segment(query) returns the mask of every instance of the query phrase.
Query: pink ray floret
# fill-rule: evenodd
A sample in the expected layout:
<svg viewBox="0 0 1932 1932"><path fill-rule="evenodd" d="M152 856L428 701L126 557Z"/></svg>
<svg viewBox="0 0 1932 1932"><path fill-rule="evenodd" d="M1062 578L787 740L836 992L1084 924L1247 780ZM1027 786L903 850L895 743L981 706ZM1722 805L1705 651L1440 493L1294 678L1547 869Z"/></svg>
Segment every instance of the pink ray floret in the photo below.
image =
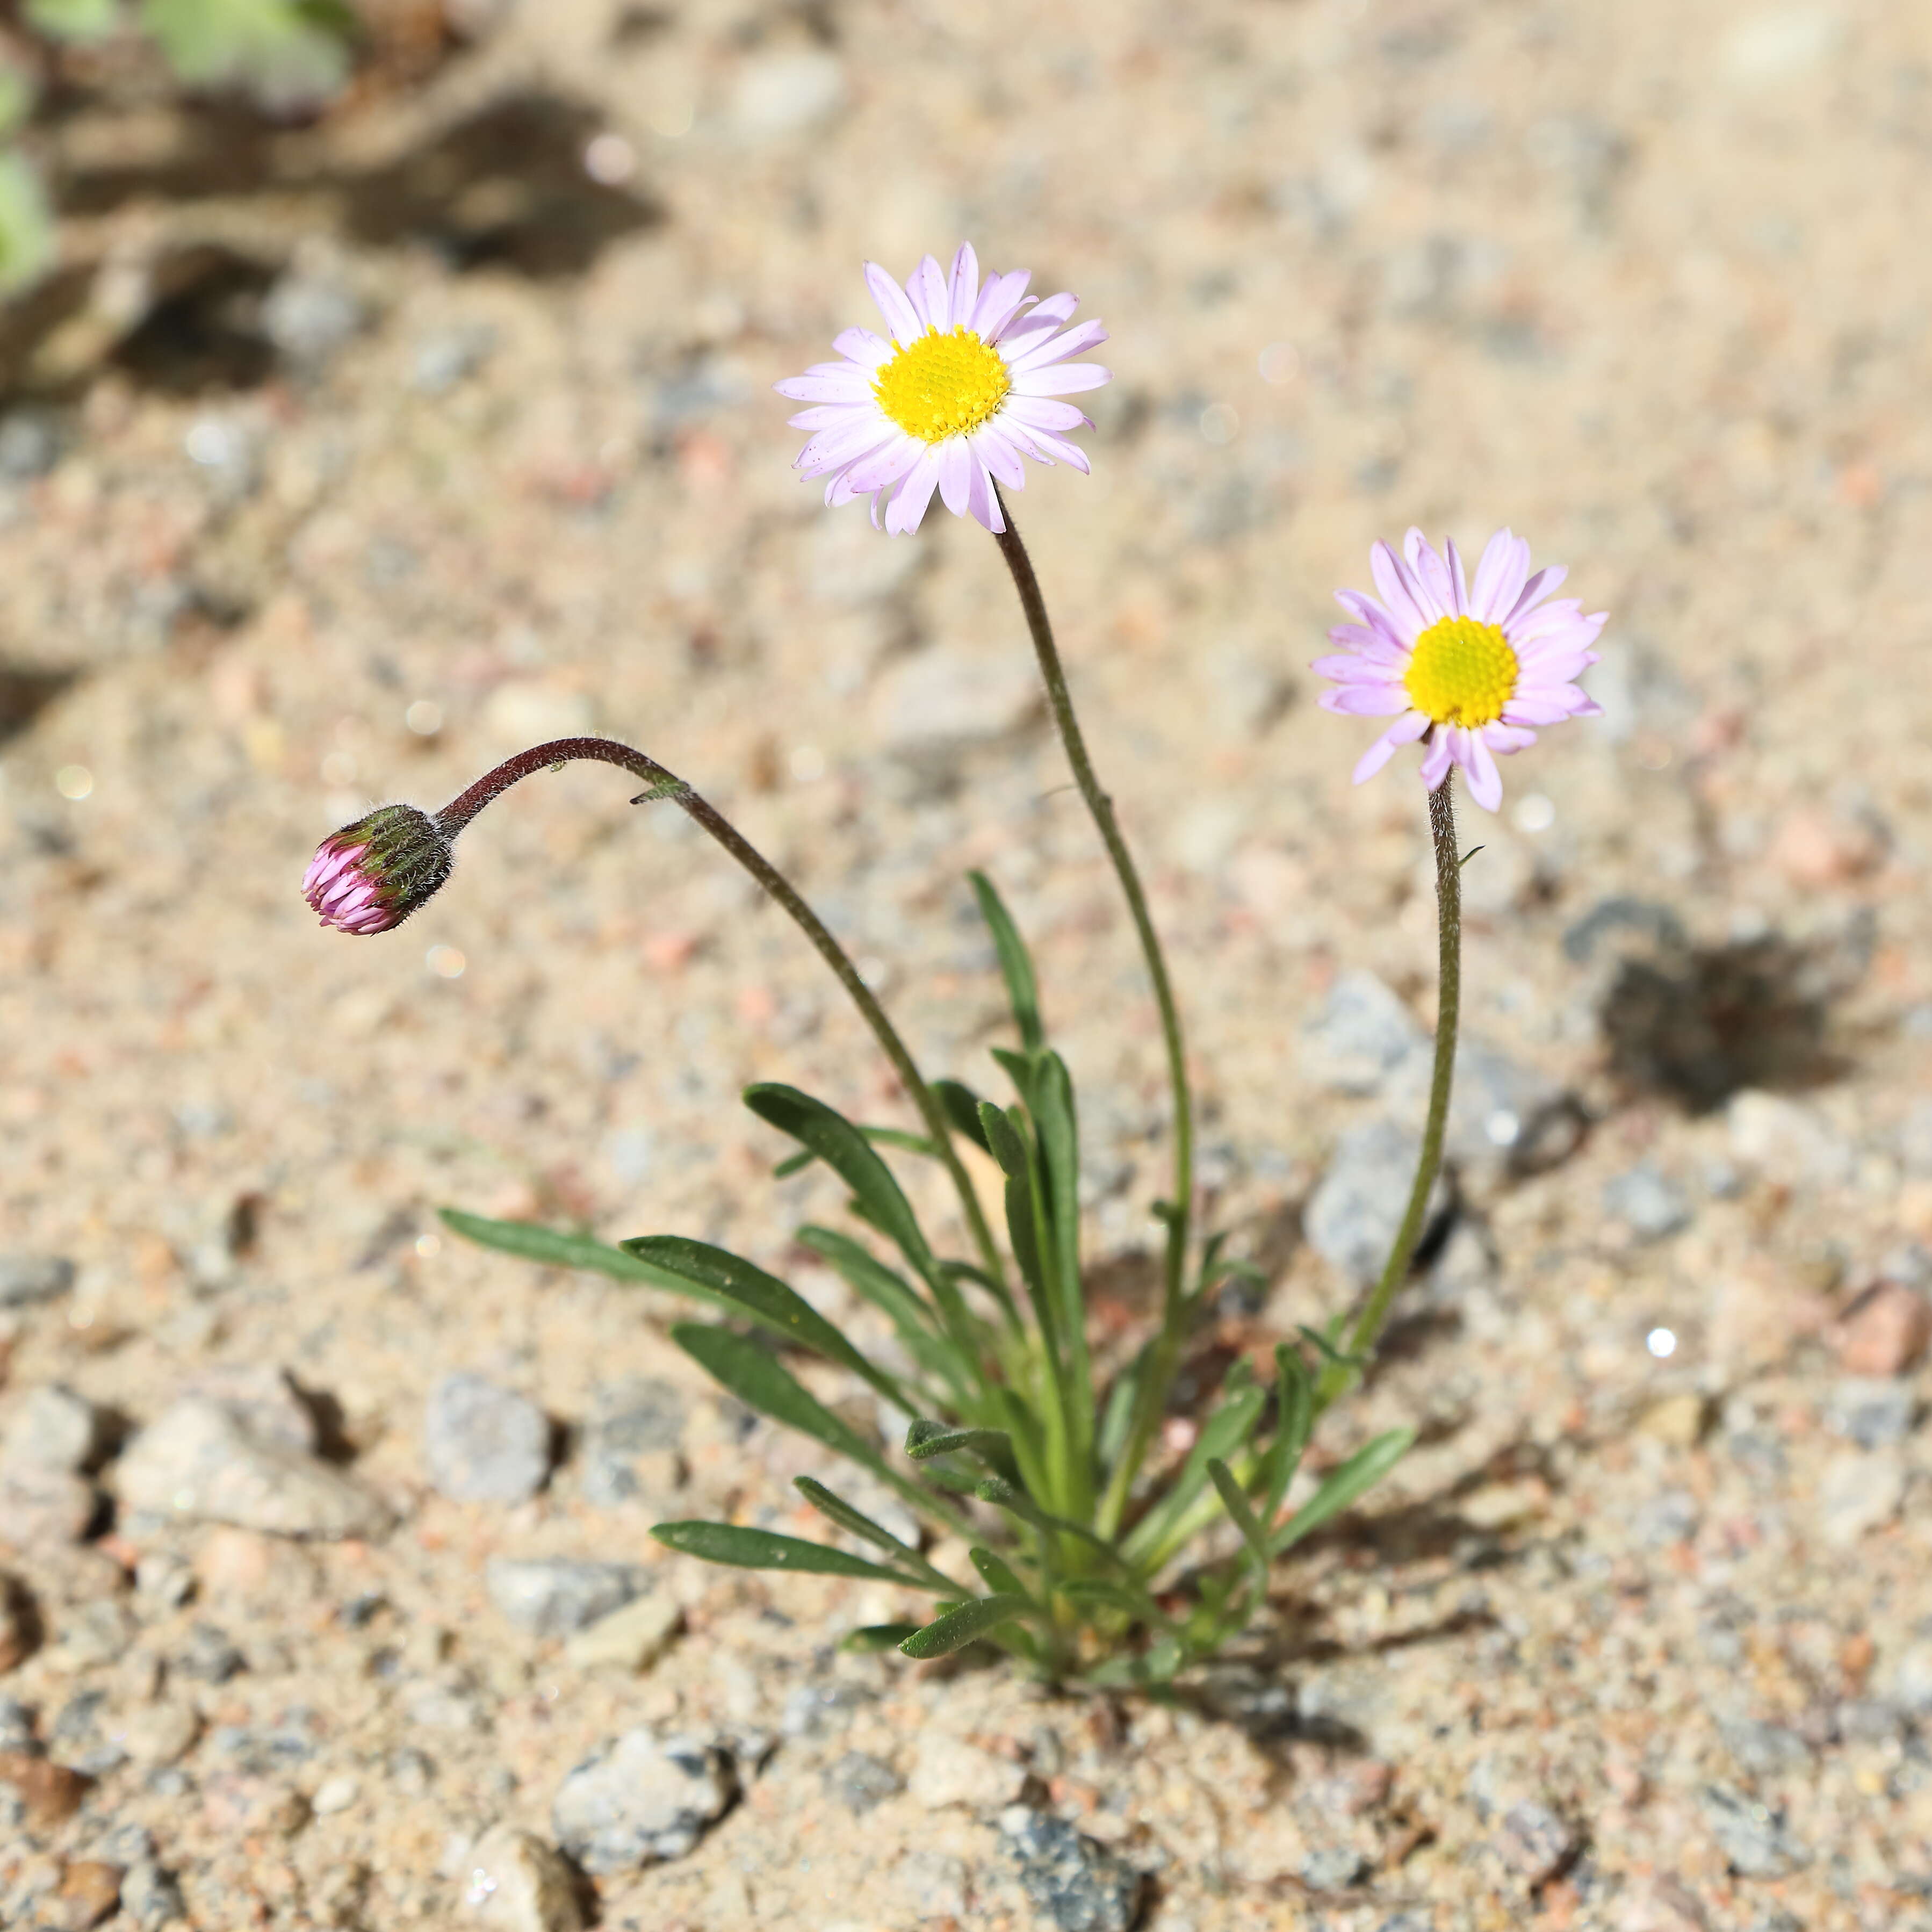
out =
<svg viewBox="0 0 1932 1932"><path fill-rule="evenodd" d="M363 936L386 932L398 926L440 889L452 871L452 841L438 822L412 806L393 805L380 806L322 842L310 861L302 881L302 896L326 927Z"/></svg>
<svg viewBox="0 0 1932 1932"><path fill-rule="evenodd" d="M776 384L778 393L809 406L789 419L792 426L812 433L795 465L807 477L826 476L829 506L869 496L873 521L894 536L916 530L935 494L955 515L970 514L995 533L1005 528L994 486L1024 488L1024 458L1089 471L1089 459L1066 433L1091 422L1078 407L1057 398L1099 388L1111 379L1104 366L1068 359L1107 339L1099 321L1069 327L1078 298L1064 292L1042 300L1027 295L1028 271L981 276L973 248L959 248L949 272L928 254L903 286L876 264L866 264L865 277L889 333L848 328L833 341L842 358Z"/></svg>
<svg viewBox="0 0 1932 1932"><path fill-rule="evenodd" d="M1578 599L1552 599L1567 572L1556 566L1532 574L1530 546L1505 528L1490 537L1471 581L1453 540L1439 554L1412 527L1400 555L1384 542L1372 547L1370 567L1378 596L1347 589L1336 594L1352 620L1328 632L1335 653L1316 660L1312 668L1335 685L1318 701L1339 714L1393 719L1357 764L1353 781L1359 784L1383 769L1400 746L1426 740L1420 775L1432 791L1460 765L1474 801L1491 812L1500 806L1503 787L1496 760L1534 744L1538 728L1601 712L1576 680L1599 656L1593 648L1608 614L1583 615Z"/></svg>

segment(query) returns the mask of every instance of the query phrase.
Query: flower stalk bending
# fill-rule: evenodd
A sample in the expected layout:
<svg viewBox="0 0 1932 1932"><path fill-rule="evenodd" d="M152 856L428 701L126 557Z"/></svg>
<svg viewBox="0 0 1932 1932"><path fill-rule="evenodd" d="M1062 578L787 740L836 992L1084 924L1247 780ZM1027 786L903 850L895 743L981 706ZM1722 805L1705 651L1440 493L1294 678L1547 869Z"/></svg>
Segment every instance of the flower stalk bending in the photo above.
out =
<svg viewBox="0 0 1932 1932"><path fill-rule="evenodd" d="M1192 1114L1183 1028L1166 962L1133 859L1118 824L1111 797L1102 786L1088 752L1036 572L1009 513L994 534L1012 578L1027 620L1056 727L1078 787L1096 825L1129 908L1154 992L1168 1060L1174 1118L1172 1198L1166 1204L1166 1240L1161 1325L1136 1394L1135 1412L1125 1447L1113 1471L1100 1508L1100 1532L1110 1535L1118 1528L1132 1483L1156 1431L1183 1342L1186 1300L1184 1285L1192 1191Z"/></svg>
<svg viewBox="0 0 1932 1932"><path fill-rule="evenodd" d="M591 736L550 741L523 752L483 776L436 815L436 823L447 838L453 838L493 800L527 776L577 760L594 760L618 766L647 784L646 796L670 799L749 874L800 928L832 972L872 1032L923 1121L935 1151L948 1170L982 1263L996 1281L1004 1279L999 1253L974 1188L956 1150L946 1115L882 1006L839 943L787 878L700 794L650 757L620 742Z"/></svg>

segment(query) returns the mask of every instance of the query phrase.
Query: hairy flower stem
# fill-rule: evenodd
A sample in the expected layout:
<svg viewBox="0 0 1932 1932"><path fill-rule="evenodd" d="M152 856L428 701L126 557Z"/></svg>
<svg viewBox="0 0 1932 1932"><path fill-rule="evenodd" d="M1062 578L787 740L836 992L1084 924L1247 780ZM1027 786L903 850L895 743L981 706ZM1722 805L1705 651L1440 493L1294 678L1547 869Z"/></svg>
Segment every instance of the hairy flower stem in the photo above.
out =
<svg viewBox="0 0 1932 1932"><path fill-rule="evenodd" d="M1006 502L995 488L1005 527L995 536L1024 611L1055 724L1078 787L1098 830L1128 905L1154 992L1168 1060L1174 1120L1172 1197L1168 1205L1162 1325L1138 1389L1130 1430L1101 1503L1099 1522L1102 1534L1111 1536L1118 1526L1133 1479L1157 1430L1181 1347L1186 1303L1184 1282L1192 1194L1192 1116L1183 1030L1168 970L1136 868L1116 819L1111 797L1102 788L1086 748L1036 575Z"/></svg>
<svg viewBox="0 0 1932 1932"><path fill-rule="evenodd" d="M1430 814L1436 868L1439 935L1439 990L1436 1044L1428 1110L1417 1170L1405 1213L1381 1276L1349 1335L1346 1353L1365 1362L1382 1331L1393 1299L1406 1280L1426 1222L1429 1201L1440 1170L1452 1085L1460 1013L1461 927L1460 869L1453 807L1454 769L1430 796ZM1325 1366L1317 1385L1317 1403L1325 1407L1360 1371L1332 1363Z"/></svg>
<svg viewBox="0 0 1932 1932"><path fill-rule="evenodd" d="M452 839L495 798L526 776L577 760L593 760L617 766L646 782L652 795L673 800L748 872L801 929L830 968L872 1030L904 1088L918 1108L934 1146L951 1176L974 1241L986 1268L996 1282L1004 1279L1003 1263L974 1186L954 1145L947 1118L885 1011L835 937L788 880L704 797L652 758L618 741L591 737L554 740L529 749L484 775L436 814L436 824Z"/></svg>

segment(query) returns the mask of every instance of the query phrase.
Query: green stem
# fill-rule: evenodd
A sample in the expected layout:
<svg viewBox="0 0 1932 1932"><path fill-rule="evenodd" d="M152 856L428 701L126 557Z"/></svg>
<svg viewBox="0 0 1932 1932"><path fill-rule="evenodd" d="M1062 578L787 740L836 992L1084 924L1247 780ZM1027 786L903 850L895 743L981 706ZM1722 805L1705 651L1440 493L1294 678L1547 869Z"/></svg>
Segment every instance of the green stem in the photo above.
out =
<svg viewBox="0 0 1932 1932"><path fill-rule="evenodd" d="M1168 1204L1162 1326L1137 1396L1136 1418L1101 1504L1100 1520L1104 1534L1118 1528L1134 1476L1157 1430L1180 1350L1186 1301L1184 1284L1192 1192L1192 1114L1182 1025L1167 968L1135 863L1088 753L1036 573L1004 498L994 488L1004 528L994 535L1016 586L1031 635L1054 722L1077 785L1098 830L1130 912L1155 995L1167 1056L1174 1118L1172 1198Z"/></svg>
<svg viewBox="0 0 1932 1932"><path fill-rule="evenodd" d="M871 1030L920 1114L956 1187L972 1238L989 1275L1004 1282L1004 1265L972 1182L958 1154L946 1114L920 1073L898 1032L836 939L782 873L752 846L708 801L654 759L619 741L587 737L552 741L528 750L484 776L436 815L440 828L452 838L500 793L527 776L582 758L616 765L644 781L656 796L672 800L740 865L802 930L835 975Z"/></svg>
<svg viewBox="0 0 1932 1932"><path fill-rule="evenodd" d="M1439 991L1436 1045L1428 1109L1416 1173L1404 1215L1381 1276L1354 1324L1346 1352L1366 1359L1382 1333L1394 1298L1406 1281L1426 1220L1429 1202L1440 1170L1452 1088L1460 1013L1461 928L1460 869L1453 807L1454 768L1430 796L1430 818L1436 859L1439 935ZM1354 1372L1330 1363L1324 1367L1316 1385L1317 1406L1324 1407L1343 1390Z"/></svg>

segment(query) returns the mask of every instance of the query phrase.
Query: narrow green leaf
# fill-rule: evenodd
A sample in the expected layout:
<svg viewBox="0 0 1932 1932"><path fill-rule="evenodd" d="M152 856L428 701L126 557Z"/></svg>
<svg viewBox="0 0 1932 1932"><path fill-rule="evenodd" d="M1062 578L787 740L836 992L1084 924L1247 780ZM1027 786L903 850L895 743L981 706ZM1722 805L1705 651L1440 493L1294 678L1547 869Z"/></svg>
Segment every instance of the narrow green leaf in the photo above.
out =
<svg viewBox="0 0 1932 1932"><path fill-rule="evenodd" d="M1152 1343L1144 1344L1130 1364L1118 1375L1108 1391L1102 1412L1096 1448L1096 1458L1102 1469L1112 1469L1126 1448L1141 1381L1150 1358Z"/></svg>
<svg viewBox="0 0 1932 1932"><path fill-rule="evenodd" d="M682 1553L716 1563L761 1570L780 1570L883 1580L911 1587L928 1588L922 1581L842 1550L756 1528L705 1521L660 1522L650 1531L656 1539Z"/></svg>
<svg viewBox="0 0 1932 1932"><path fill-rule="evenodd" d="M825 1104L789 1086L766 1082L747 1088L743 1099L752 1111L827 1162L849 1185L871 1220L889 1235L923 1274L931 1268L931 1252L908 1200L896 1180L862 1132Z"/></svg>
<svg viewBox="0 0 1932 1932"><path fill-rule="evenodd" d="M1314 1347L1318 1356L1328 1365L1353 1371L1365 1366L1366 1358L1339 1351L1330 1339L1307 1324L1298 1324L1298 1332Z"/></svg>
<svg viewBox="0 0 1932 1932"><path fill-rule="evenodd" d="M1070 1536L1090 1547L1125 1571L1129 1568L1125 1558L1110 1544L1084 1526L1042 1509L1028 1495L1003 1478L989 1477L978 1482L973 1492L978 1499L1005 1510L1034 1527Z"/></svg>
<svg viewBox="0 0 1932 1932"><path fill-rule="evenodd" d="M847 1634L839 1642L839 1649L854 1654L874 1654L898 1648L909 1637L916 1634L920 1627L910 1623L894 1623L858 1627Z"/></svg>
<svg viewBox="0 0 1932 1932"><path fill-rule="evenodd" d="M794 1486L814 1509L846 1531L892 1554L905 1569L925 1580L926 1586L950 1594L958 1594L959 1586L932 1565L917 1548L902 1540L826 1486L811 1478L800 1476L794 1478Z"/></svg>
<svg viewBox="0 0 1932 1932"><path fill-rule="evenodd" d="M1208 1472L1231 1519L1234 1521L1256 1566L1258 1577L1264 1577L1270 1559L1262 1526L1240 1486L1224 1460L1211 1457L1207 1463Z"/></svg>
<svg viewBox="0 0 1932 1932"><path fill-rule="evenodd" d="M1314 1420L1314 1383L1298 1351L1287 1343L1279 1343L1274 1350L1276 1365L1276 1414L1275 1436L1264 1460L1262 1499L1259 1519L1264 1526L1273 1526L1310 1438Z"/></svg>
<svg viewBox="0 0 1932 1932"><path fill-rule="evenodd" d="M635 1238L621 1244L625 1251L680 1282L693 1284L711 1298L720 1298L741 1308L762 1325L856 1373L910 1415L917 1410L892 1377L875 1366L837 1328L784 1282L727 1250L683 1237L664 1235Z"/></svg>
<svg viewBox="0 0 1932 1932"><path fill-rule="evenodd" d="M671 1328L670 1338L722 1385L749 1407L826 1445L879 1478L932 1517L964 1534L968 1527L957 1511L887 1464L868 1442L812 1395L762 1347L728 1329L694 1323L679 1323Z"/></svg>
<svg viewBox="0 0 1932 1932"><path fill-rule="evenodd" d="M1005 1111L988 1101L980 1102L980 1139L1009 1179L1022 1178L1028 1172L1028 1155L1025 1143Z"/></svg>
<svg viewBox="0 0 1932 1932"><path fill-rule="evenodd" d="M1414 1440L1414 1430L1405 1426L1378 1436L1330 1472L1310 1499L1271 1539L1270 1549L1277 1556L1348 1508L1383 1477L1407 1451Z"/></svg>
<svg viewBox="0 0 1932 1932"><path fill-rule="evenodd" d="M454 1233L478 1245L542 1264L599 1273L620 1281L689 1293L691 1285L623 1250L587 1236L564 1232L526 1222L489 1219L446 1207L439 1210L439 1219ZM720 1298L707 1294L702 1298L720 1309L728 1306Z"/></svg>
<svg viewBox="0 0 1932 1932"><path fill-rule="evenodd" d="M990 1589L996 1594L1016 1595L1031 1600L1031 1595L1004 1558L982 1547L975 1546L969 1550L969 1558Z"/></svg>
<svg viewBox="0 0 1932 1932"><path fill-rule="evenodd" d="M1030 1106L1036 1061L1030 1055L995 1046L990 1049L992 1056L1010 1077L1023 1105Z"/></svg>
<svg viewBox="0 0 1932 1932"><path fill-rule="evenodd" d="M904 1443L904 1454L917 1461L958 1452L973 1452L988 1460L1010 1460L1012 1452L1012 1438L1005 1430L981 1427L960 1427L930 1419L915 1420L908 1427Z"/></svg>
<svg viewBox="0 0 1932 1932"><path fill-rule="evenodd" d="M1192 1503L1205 1492L1209 1480L1208 1463L1212 1459L1228 1460L1247 1442L1264 1405L1264 1391L1251 1384L1238 1389L1221 1403L1205 1422L1184 1466L1161 1498L1126 1538L1123 1546L1131 1558L1153 1572L1172 1553L1168 1546Z"/></svg>
<svg viewBox="0 0 1932 1932"><path fill-rule="evenodd" d="M849 1235L815 1226L807 1226L797 1231L800 1242L824 1259L856 1292L887 1314L904 1338L920 1334L930 1338L931 1310L905 1279Z"/></svg>
<svg viewBox="0 0 1932 1932"><path fill-rule="evenodd" d="M1175 1637L1166 1636L1156 1638L1143 1654L1114 1657L1085 1674L1082 1682L1096 1688L1116 1688L1156 1686L1169 1682L1188 1660L1188 1654Z"/></svg>
<svg viewBox="0 0 1932 1932"><path fill-rule="evenodd" d="M943 1078L933 1082L933 1089L952 1125L958 1132L987 1152L991 1153L978 1111L983 1103L970 1088L956 1078Z"/></svg>
<svg viewBox="0 0 1932 1932"><path fill-rule="evenodd" d="M1037 1052L1045 1044L1045 1035L1039 1009L1036 981L1030 956L1017 927L991 881L983 873L976 871L968 875L982 914L992 934L1022 1044L1029 1053Z"/></svg>
<svg viewBox="0 0 1932 1932"><path fill-rule="evenodd" d="M1003 1593L970 1600L946 1612L900 1644L902 1653L916 1659L927 1659L950 1654L979 1639L992 1630L1026 1613L1031 1606L1025 1596Z"/></svg>

